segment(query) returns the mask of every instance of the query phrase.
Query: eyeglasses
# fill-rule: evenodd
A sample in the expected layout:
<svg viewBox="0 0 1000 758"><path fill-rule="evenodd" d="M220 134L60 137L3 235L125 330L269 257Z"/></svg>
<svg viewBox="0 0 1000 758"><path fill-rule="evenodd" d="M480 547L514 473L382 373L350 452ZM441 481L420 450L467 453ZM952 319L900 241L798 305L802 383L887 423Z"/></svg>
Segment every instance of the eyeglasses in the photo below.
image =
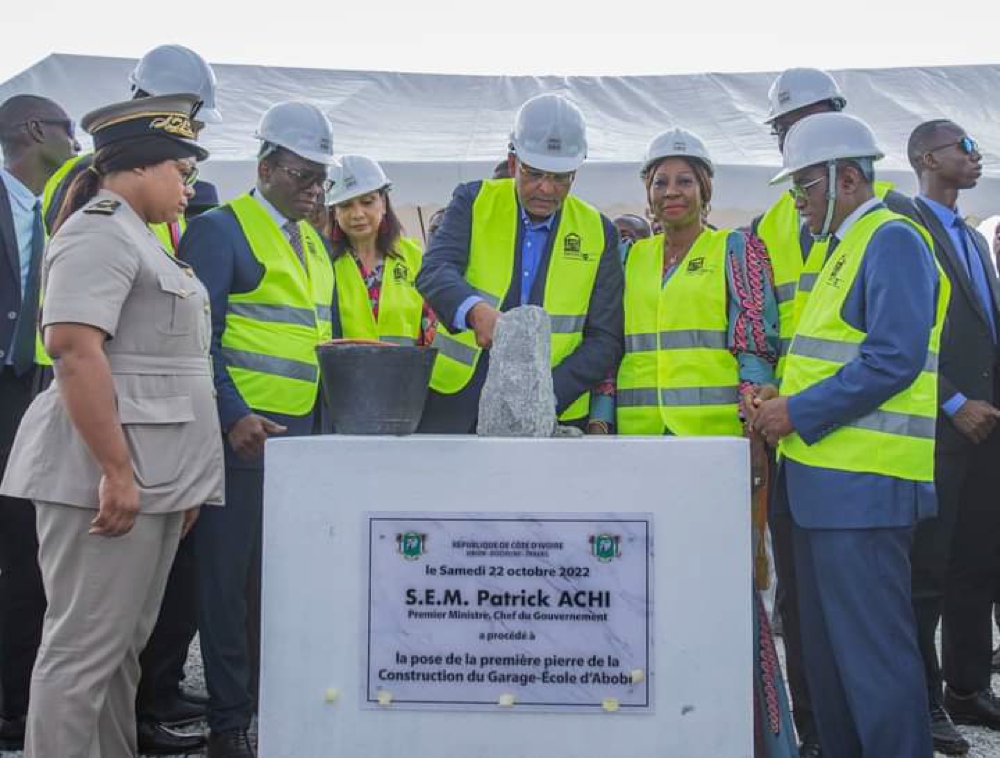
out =
<svg viewBox="0 0 1000 758"><path fill-rule="evenodd" d="M952 142L932 148L926 151L927 155L946 148L957 146L961 152L967 155L974 153L980 153L977 141L966 135L956 142Z"/></svg>
<svg viewBox="0 0 1000 758"><path fill-rule="evenodd" d="M176 165L179 173L183 183L187 188L193 186L197 181L199 174L199 170L197 166L180 163Z"/></svg>
<svg viewBox="0 0 1000 758"><path fill-rule="evenodd" d="M280 169L287 173L296 183L300 189L305 189L318 185L324 193L329 191L334 185L334 181L328 178L323 174L316 172L307 172L296 169L280 164L276 164L276 168Z"/></svg>
<svg viewBox="0 0 1000 758"><path fill-rule="evenodd" d="M795 184L787 191L795 202L805 202L808 198L808 191L828 177L821 176L802 185Z"/></svg>
<svg viewBox="0 0 1000 758"><path fill-rule="evenodd" d="M562 187L568 187L574 181L576 172L575 171L559 173L545 172L537 170L521 163L519 169L525 179L534 183L539 183L547 179L551 180L555 185Z"/></svg>

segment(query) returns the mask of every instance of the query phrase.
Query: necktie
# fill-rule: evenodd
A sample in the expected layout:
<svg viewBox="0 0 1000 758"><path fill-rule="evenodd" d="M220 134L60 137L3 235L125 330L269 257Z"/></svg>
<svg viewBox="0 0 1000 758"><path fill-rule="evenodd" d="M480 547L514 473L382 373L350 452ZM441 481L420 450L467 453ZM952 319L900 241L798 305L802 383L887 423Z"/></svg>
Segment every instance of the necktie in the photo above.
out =
<svg viewBox="0 0 1000 758"><path fill-rule="evenodd" d="M40 202L35 203L30 251L30 260L25 290L22 294L22 303L15 331L11 361L15 373L20 376L28 372L34 366L36 326L43 252L45 242Z"/></svg>
<svg viewBox="0 0 1000 758"><path fill-rule="evenodd" d="M301 264L305 267L305 261L302 244L301 231L298 222L292 221L287 221L284 228L290 244L293 250L296 254Z"/></svg>
<svg viewBox="0 0 1000 758"><path fill-rule="evenodd" d="M994 340L996 340L996 328L990 286L980 257L970 237L969 231L965 223L960 217L956 217L954 225L958 231L958 235L961 242L961 249L968 274L989 322Z"/></svg>

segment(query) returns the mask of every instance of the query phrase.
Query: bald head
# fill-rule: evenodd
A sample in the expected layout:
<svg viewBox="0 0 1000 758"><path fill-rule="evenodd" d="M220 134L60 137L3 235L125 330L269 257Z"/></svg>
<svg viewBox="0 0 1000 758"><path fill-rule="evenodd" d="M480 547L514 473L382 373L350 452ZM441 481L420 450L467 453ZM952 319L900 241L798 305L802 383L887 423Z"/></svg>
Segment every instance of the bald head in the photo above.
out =
<svg viewBox="0 0 1000 758"><path fill-rule="evenodd" d="M907 155L910 164L919 177L925 169L924 158L927 154L945 143L958 140L965 133L963 129L953 122L947 119L937 119L922 123L916 127L910 136L907 146Z"/></svg>

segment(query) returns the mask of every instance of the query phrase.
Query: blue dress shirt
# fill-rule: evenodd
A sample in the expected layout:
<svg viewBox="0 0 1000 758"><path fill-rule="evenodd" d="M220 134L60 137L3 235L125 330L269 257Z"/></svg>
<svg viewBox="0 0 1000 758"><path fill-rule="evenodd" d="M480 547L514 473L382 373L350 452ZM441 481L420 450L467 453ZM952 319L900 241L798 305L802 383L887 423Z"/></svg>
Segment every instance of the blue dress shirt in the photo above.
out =
<svg viewBox="0 0 1000 758"><path fill-rule="evenodd" d="M524 228L521 249L521 288L520 305L528 305L533 285L552 230L554 215L540 222L534 222L521 207L521 221ZM468 328L466 318L472 307L484 299L478 296L470 296L457 308L454 327L457 332Z"/></svg>

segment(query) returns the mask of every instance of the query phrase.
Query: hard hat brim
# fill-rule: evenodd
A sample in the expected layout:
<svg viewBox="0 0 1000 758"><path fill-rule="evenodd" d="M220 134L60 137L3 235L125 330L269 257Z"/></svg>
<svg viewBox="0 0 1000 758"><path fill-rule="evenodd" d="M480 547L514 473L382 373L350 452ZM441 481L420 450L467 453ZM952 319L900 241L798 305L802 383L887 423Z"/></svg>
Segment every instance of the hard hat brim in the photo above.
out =
<svg viewBox="0 0 1000 758"><path fill-rule="evenodd" d="M769 185L775 185L783 183L789 180L794 172L801 169L783 169L769 181Z"/></svg>
<svg viewBox="0 0 1000 758"><path fill-rule="evenodd" d="M338 162L332 154L321 153L317 151L306 150L290 147L278 141L269 139L264 141L270 144L279 147L299 157L309 161L327 166L333 166ZM262 139L258 135L257 139Z"/></svg>
<svg viewBox="0 0 1000 758"><path fill-rule="evenodd" d="M206 124L218 124L223 122L222 113L216 108L210 108L202 106L195 115L195 119Z"/></svg>
<svg viewBox="0 0 1000 758"><path fill-rule="evenodd" d="M519 161L537 170L554 173L565 173L577 171L584 163L586 157L556 157L518 150L515 145L515 155Z"/></svg>
<svg viewBox="0 0 1000 758"><path fill-rule="evenodd" d="M392 182L387 182L383 184L362 186L352 188L348 191L338 193L335 185L327 194L325 200L327 206L338 205L373 192L388 191L392 186Z"/></svg>

